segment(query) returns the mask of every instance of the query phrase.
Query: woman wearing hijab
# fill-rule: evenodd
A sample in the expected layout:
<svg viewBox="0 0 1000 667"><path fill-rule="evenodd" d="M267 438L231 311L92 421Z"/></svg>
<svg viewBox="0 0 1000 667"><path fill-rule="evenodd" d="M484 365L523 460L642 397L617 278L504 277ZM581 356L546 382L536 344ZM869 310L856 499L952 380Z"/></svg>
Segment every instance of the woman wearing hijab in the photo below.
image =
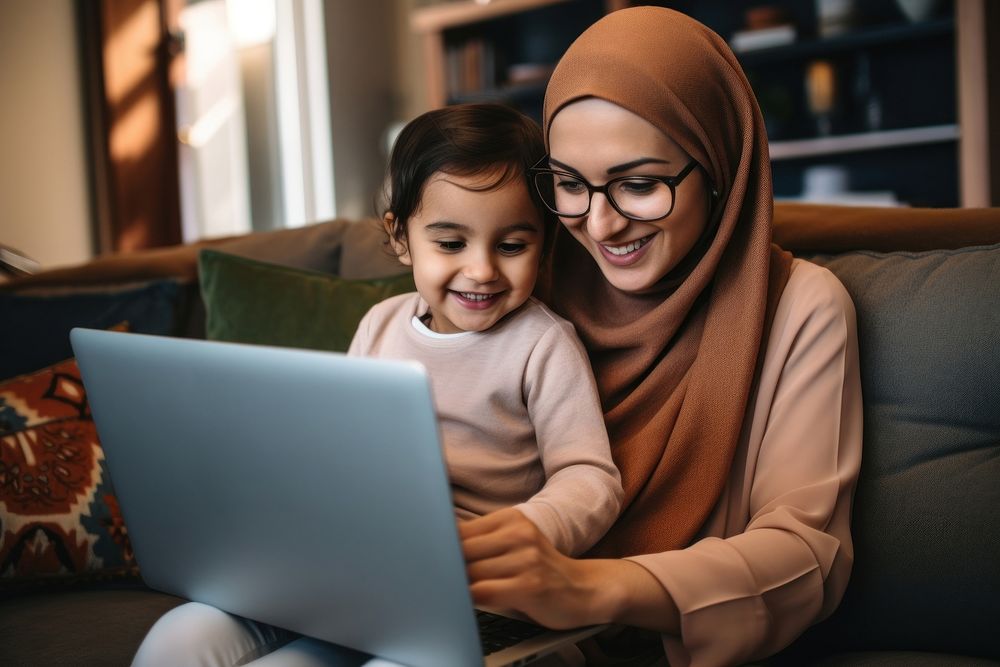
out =
<svg viewBox="0 0 1000 667"><path fill-rule="evenodd" d="M836 607L846 586L853 558L849 521L861 450L861 402L854 307L834 275L771 246L772 197L768 149L762 119L748 82L725 41L699 23L669 9L642 7L616 11L590 27L561 58L547 89L543 121L549 153L534 177L541 196L562 221L543 295L551 306L574 324L591 357L613 452L626 494L623 514L586 559L564 557L514 508L460 524L474 600L482 606L513 610L553 629L607 623L637 628L582 645L588 664L661 665L665 653L672 667L739 664L777 652ZM266 655L271 664L336 664L345 658L337 648L285 632L191 603L186 625L148 635L135 664L234 664L233 656ZM582 663L579 653L555 659Z"/></svg>
<svg viewBox="0 0 1000 667"><path fill-rule="evenodd" d="M837 279L823 268L795 259L771 244L772 195L768 149L762 118L750 87L735 57L721 38L691 18L664 8L642 7L613 12L587 30L562 57L547 87L543 121L549 156L536 170L535 182L547 204L564 223L556 241L545 300L573 323L592 357L615 460L627 495L620 519L585 560L561 556L517 510L503 510L460 526L475 602L514 610L553 628L612 622L654 632L653 652L665 651L671 665L730 665L772 655L837 607L847 583L853 558L849 520L861 449L861 397L853 305ZM618 648L627 655L650 650L633 636Z"/></svg>

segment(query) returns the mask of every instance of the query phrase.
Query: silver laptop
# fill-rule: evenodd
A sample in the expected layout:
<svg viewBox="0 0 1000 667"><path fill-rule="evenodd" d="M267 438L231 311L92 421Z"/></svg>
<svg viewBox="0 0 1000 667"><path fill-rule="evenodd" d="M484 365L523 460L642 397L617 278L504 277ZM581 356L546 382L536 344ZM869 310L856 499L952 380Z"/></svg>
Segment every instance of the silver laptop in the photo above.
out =
<svg viewBox="0 0 1000 667"><path fill-rule="evenodd" d="M470 597L428 380L420 364L348 357L337 354L77 329L70 334L108 466L144 580L150 587L413 667L522 664L596 632L599 627L559 633L517 626L506 634L527 638L508 648L484 650Z"/></svg>

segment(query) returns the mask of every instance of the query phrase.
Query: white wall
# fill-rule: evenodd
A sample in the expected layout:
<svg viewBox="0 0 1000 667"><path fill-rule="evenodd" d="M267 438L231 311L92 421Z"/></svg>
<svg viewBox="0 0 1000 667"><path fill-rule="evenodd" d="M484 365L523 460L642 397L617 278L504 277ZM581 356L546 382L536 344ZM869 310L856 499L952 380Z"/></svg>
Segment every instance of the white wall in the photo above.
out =
<svg viewBox="0 0 1000 667"><path fill-rule="evenodd" d="M381 187L386 161L382 148L384 133L395 117L399 96L395 89L398 18L395 0L329 0L324 3L327 47L334 177L337 216L355 219L374 216L373 199Z"/></svg>
<svg viewBox="0 0 1000 667"><path fill-rule="evenodd" d="M92 256L92 228L87 163L82 79L74 0L1 0L0 5L0 133L0 243L15 247L48 267L85 261Z"/></svg>
<svg viewBox="0 0 1000 667"><path fill-rule="evenodd" d="M398 41L395 76L395 85L400 98L396 106L398 120L407 122L430 108L426 86L426 66L421 36L413 31L410 25L410 15L419 5L418 0L395 0Z"/></svg>

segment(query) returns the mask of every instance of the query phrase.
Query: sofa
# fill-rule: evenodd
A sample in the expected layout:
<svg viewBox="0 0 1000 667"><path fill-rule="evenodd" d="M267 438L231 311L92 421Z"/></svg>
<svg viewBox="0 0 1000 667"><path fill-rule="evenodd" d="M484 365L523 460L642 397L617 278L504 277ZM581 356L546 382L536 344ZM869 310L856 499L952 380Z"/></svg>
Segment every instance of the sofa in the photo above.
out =
<svg viewBox="0 0 1000 667"><path fill-rule="evenodd" d="M887 665L1000 665L1000 499L1000 209L959 210L857 208L784 203L775 209L775 241L800 256L830 268L848 288L858 312L865 421L863 462L854 505L855 566L844 600L831 617L816 624L782 653L760 664L836 666ZM198 269L202 249L359 283L398 274L404 269L386 252L375 222L336 220L316 225L95 259L85 265L49 271L0 283L0 313L5 297L23 303L167 280L177 286L169 335L220 338L212 301ZM145 633L158 617L183 600L145 588L135 571L118 570L114 575L19 577L0 571L0 665L127 665Z"/></svg>

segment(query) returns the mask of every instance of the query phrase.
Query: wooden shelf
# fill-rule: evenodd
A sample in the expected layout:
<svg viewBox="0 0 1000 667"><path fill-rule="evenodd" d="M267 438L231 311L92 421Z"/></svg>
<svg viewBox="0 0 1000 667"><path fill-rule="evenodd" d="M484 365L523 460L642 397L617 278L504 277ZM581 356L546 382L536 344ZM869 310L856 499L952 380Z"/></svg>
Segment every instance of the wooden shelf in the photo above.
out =
<svg viewBox="0 0 1000 667"><path fill-rule="evenodd" d="M487 0L483 2L464 0L457 0L415 9L411 15L411 28L416 31L427 33L483 21L530 10L568 2L571 0Z"/></svg>
<svg viewBox="0 0 1000 667"><path fill-rule="evenodd" d="M936 126L890 130L798 140L770 142L770 158L775 161L857 152L935 143L958 140L960 136L959 126L954 124Z"/></svg>
<svg viewBox="0 0 1000 667"><path fill-rule="evenodd" d="M765 48L739 51L736 54L743 66L748 67L785 60L803 59L819 57L827 57L842 53L906 42L953 35L955 30L955 18L946 18L937 20L911 24L896 24L858 29L838 36L822 39L811 39Z"/></svg>
<svg viewBox="0 0 1000 667"><path fill-rule="evenodd" d="M512 84L482 90L477 92L454 95L450 96L448 102L452 104L482 102L490 102L519 100L544 97L547 80Z"/></svg>

